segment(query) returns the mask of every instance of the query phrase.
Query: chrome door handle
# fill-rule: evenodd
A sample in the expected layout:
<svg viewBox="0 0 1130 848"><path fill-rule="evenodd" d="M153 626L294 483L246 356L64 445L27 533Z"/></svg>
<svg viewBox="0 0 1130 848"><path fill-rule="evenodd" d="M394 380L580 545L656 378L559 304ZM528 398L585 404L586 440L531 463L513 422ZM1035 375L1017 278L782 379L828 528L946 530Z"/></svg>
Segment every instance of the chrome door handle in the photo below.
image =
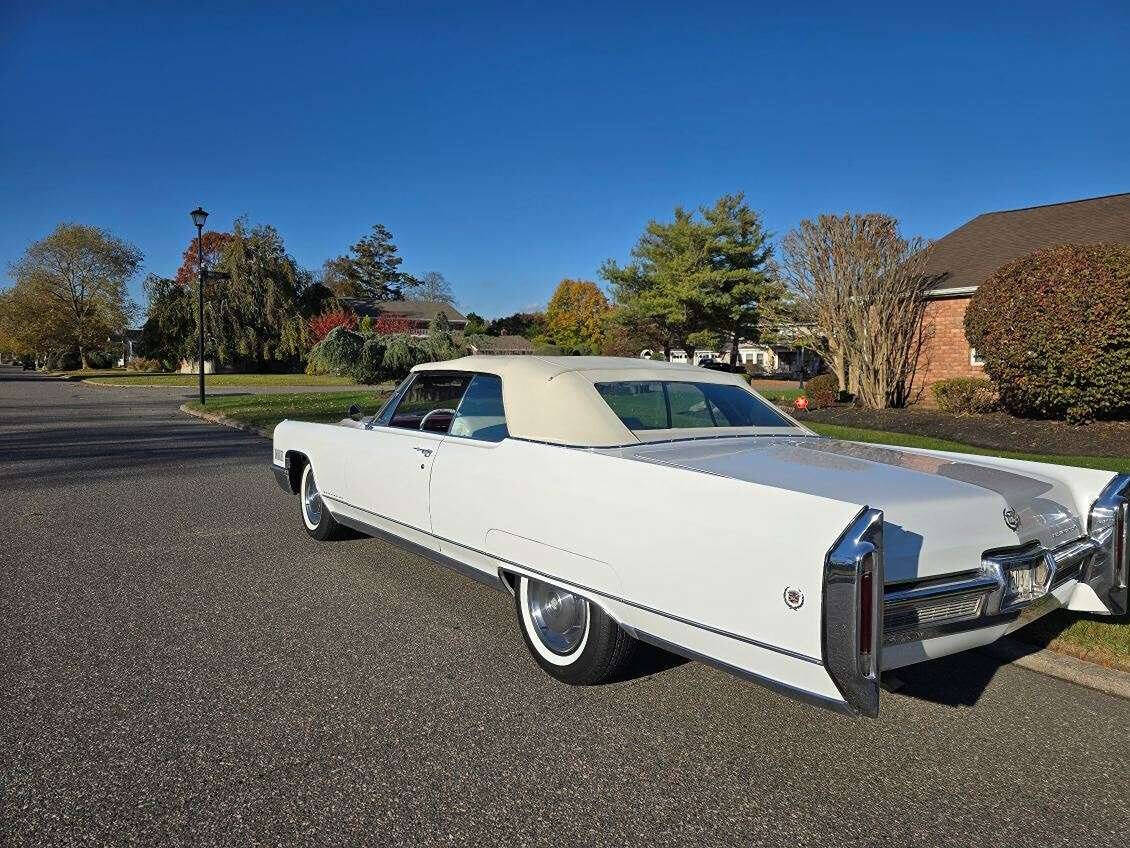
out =
<svg viewBox="0 0 1130 848"><path fill-rule="evenodd" d="M418 447L414 447L413 449L421 453L425 457L430 457L433 451L430 449Z"/></svg>

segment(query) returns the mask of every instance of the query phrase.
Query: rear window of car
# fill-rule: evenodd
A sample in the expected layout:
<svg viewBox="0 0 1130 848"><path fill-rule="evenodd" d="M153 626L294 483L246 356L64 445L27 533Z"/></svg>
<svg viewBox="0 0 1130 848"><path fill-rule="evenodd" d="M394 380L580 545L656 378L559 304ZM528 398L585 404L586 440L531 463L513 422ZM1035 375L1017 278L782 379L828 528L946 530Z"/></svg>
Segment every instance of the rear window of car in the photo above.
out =
<svg viewBox="0 0 1130 848"><path fill-rule="evenodd" d="M788 419L751 393L736 385L674 381L625 381L594 384L597 392L629 430L692 429L736 427L787 427L794 426Z"/></svg>

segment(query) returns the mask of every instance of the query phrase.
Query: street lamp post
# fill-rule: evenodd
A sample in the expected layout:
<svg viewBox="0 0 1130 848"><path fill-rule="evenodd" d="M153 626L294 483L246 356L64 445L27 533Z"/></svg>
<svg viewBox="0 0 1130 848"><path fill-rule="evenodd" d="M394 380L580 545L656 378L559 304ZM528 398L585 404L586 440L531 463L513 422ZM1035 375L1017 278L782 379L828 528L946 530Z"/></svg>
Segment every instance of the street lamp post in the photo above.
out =
<svg viewBox="0 0 1130 848"><path fill-rule="evenodd" d="M204 341L204 299L203 290L205 273L204 269L202 239L202 230L208 216L207 212L199 206L189 214L198 231L197 245L198 249L199 280L198 287L198 322L199 334L198 357L199 383L199 399L202 406L206 404L205 390Z"/></svg>

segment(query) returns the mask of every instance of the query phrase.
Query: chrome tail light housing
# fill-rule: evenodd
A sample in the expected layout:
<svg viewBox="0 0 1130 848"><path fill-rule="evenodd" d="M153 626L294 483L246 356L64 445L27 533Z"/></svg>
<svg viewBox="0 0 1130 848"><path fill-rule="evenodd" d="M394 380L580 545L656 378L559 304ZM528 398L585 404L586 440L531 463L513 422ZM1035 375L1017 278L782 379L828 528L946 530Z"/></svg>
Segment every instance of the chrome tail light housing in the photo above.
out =
<svg viewBox="0 0 1130 848"><path fill-rule="evenodd" d="M880 673L884 623L883 512L876 509L864 508L844 532L826 557L824 570L822 648L825 667L849 707L856 713L871 716L878 715Z"/></svg>
<svg viewBox="0 0 1130 848"><path fill-rule="evenodd" d="M1088 535L1096 543L1098 550L1087 567L1085 580L1114 615L1125 615L1128 605L1128 579L1130 575L1130 474L1119 474L1111 481L1091 507L1088 518Z"/></svg>

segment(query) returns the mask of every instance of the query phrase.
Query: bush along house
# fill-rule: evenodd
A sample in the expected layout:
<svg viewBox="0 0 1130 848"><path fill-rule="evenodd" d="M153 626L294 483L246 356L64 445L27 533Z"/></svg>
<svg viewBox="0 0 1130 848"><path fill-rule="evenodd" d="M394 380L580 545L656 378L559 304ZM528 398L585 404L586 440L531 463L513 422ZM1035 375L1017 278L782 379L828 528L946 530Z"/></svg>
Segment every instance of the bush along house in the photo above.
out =
<svg viewBox="0 0 1130 848"><path fill-rule="evenodd" d="M983 363L965 338L964 319L970 299L981 283L1006 263L1038 250L1062 244L1091 244L1099 242L1130 243L1130 193L1120 194L1033 207L982 214L935 242L927 270L935 280L928 294L924 320L928 329L926 344L918 363L917 385L927 386L939 380L957 377L983 376Z"/></svg>

